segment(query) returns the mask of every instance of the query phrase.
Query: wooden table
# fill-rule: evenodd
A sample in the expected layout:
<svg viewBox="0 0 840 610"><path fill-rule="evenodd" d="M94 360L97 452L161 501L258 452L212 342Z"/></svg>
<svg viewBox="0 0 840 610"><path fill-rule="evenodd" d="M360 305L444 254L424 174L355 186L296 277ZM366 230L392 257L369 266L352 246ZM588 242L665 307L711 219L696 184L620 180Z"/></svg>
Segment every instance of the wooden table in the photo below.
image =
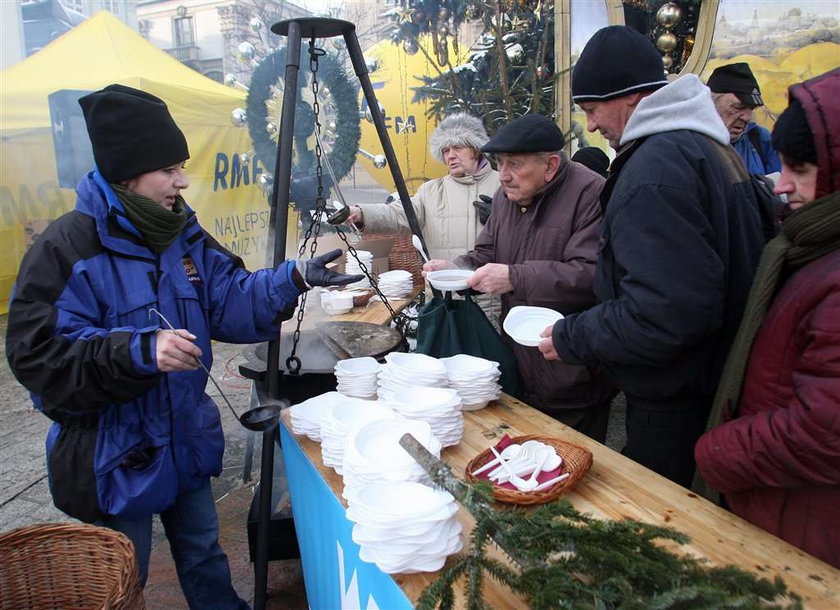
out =
<svg viewBox="0 0 840 610"><path fill-rule="evenodd" d="M689 536L692 542L682 547L682 551L704 558L717 565L733 564L771 580L777 575L783 577L789 588L801 596L807 608L840 609L840 571L792 546L638 464L507 395L503 397L480 410L465 413L465 432L460 444L443 450L442 459L461 477L468 461L506 434L513 436L529 434L552 435L587 447L593 452L594 460L591 470L566 497L580 511L605 519L631 519L675 529ZM287 410L283 417L283 424L338 499L346 506L342 497L343 479L321 463L320 445L304 437L292 435ZM393 576L409 600L415 602L425 587L437 578L437 574L414 574ZM485 594L497 608L525 608L525 603L488 577L485 581ZM459 518L465 526L465 541L474 522L467 511L461 507ZM462 591L456 589L457 600L463 599Z"/></svg>
<svg viewBox="0 0 840 610"><path fill-rule="evenodd" d="M338 322L364 322L376 324L389 324L392 319L387 307L379 300L370 302L367 306L356 307L344 314L334 315L323 314L323 316L304 316L303 328L311 327L324 320ZM388 299L389 303L395 312L399 313L422 291L423 287L415 287L406 299ZM286 322L286 326L293 323L294 317L292 321Z"/></svg>

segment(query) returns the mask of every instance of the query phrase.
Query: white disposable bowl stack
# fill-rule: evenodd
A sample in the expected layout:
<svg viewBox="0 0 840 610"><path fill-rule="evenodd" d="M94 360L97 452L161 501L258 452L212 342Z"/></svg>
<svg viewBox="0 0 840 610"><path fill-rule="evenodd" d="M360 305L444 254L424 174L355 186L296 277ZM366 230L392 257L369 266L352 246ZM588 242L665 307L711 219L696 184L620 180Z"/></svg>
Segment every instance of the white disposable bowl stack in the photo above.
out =
<svg viewBox="0 0 840 610"><path fill-rule="evenodd" d="M446 368L438 359L419 353L392 352L385 356L386 363L380 366L380 371L378 381L378 394L381 399L388 399L405 393L406 389L417 386L446 387L448 383Z"/></svg>
<svg viewBox="0 0 840 610"><path fill-rule="evenodd" d="M374 564L384 573L401 573L434 572L442 568L448 555L461 551L463 544L461 538L461 525L455 518L458 509L457 504L450 493L412 482L381 481L368 484L352 492L348 497L347 518L354 522L352 538L360 547L359 555L362 560Z"/></svg>
<svg viewBox="0 0 840 610"><path fill-rule="evenodd" d="M407 388L404 392L391 396L386 402L395 412L408 419L426 421L431 427L432 431L444 448L458 443L462 439L464 428L464 420L461 408L462 402L456 390L449 388L416 386Z"/></svg>
<svg viewBox="0 0 840 610"><path fill-rule="evenodd" d="M357 259L353 257L349 251L346 254L345 273L350 275L359 274L364 274L360 266L360 262L364 264L369 274L373 274L372 265L373 256L371 252L363 250L356 250ZM371 285L369 280L366 275L362 280L348 285L346 289L362 289L360 290L370 289Z"/></svg>
<svg viewBox="0 0 840 610"><path fill-rule="evenodd" d="M418 482L432 484L428 473L408 453L399 443L403 435L410 434L434 456L440 458L441 445L432 432L430 425L426 422L401 419L388 419L368 422L357 428L352 434L348 434L345 446L343 462L344 496L348 497L355 490L370 483L381 480Z"/></svg>
<svg viewBox="0 0 840 610"><path fill-rule="evenodd" d="M395 412L387 406L376 401L368 401L356 398L342 396L342 400L336 401L331 408L327 409L321 421L321 447L323 464L333 468L338 474L342 474L343 457L346 437L351 434L354 429L370 421L381 419L392 419L396 417Z"/></svg>
<svg viewBox="0 0 840 610"><path fill-rule="evenodd" d="M321 419L329 408L337 401L341 401L344 397L337 392L332 391L310 398L301 403L294 405L290 408L290 417L292 430L295 434L304 435L316 442L321 442Z"/></svg>
<svg viewBox="0 0 840 610"><path fill-rule="evenodd" d="M463 411L479 410L487 405L489 401L498 399L501 394L501 387L498 382L501 375L499 368L499 363L482 358L464 354L461 354L439 360L445 365L447 371L449 387L455 389L461 398Z"/></svg>
<svg viewBox="0 0 840 610"><path fill-rule="evenodd" d="M403 270L392 270L379 274L377 281L380 291L388 298L402 299L408 296L413 289L413 276L409 271Z"/></svg>
<svg viewBox="0 0 840 610"><path fill-rule="evenodd" d="M374 399L377 394L377 385L380 366L376 359L369 357L362 357L337 361L334 369L337 382L337 390L343 395L365 399Z"/></svg>

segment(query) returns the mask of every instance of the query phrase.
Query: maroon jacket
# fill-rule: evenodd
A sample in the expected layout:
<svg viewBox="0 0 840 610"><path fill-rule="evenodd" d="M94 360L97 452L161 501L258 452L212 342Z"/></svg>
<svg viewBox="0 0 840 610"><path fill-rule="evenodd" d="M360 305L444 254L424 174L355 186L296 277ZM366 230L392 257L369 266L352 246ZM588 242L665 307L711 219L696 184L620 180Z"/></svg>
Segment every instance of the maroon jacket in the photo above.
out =
<svg viewBox="0 0 840 610"><path fill-rule="evenodd" d="M737 418L711 430L701 438L695 449L698 467L705 481L713 488L723 492L731 511L832 565L840 567L840 250L835 250L799 269L787 280L776 295L755 338L745 376ZM818 158L817 197L828 196L840 201L840 119L827 103L840 97L840 70L835 70L833 81L821 81L822 88L812 81L790 91L802 101L817 145Z"/></svg>
<svg viewBox="0 0 840 610"><path fill-rule="evenodd" d="M513 306L524 305L547 307L565 314L581 311L594 305L593 279L597 253L601 214L598 197L604 182L602 177L563 156L557 176L529 206L521 207L507 199L502 188L496 192L487 224L477 238L474 250L454 260L460 267L477 268L487 263L509 264L513 291L502 295L502 321ZM585 367L546 361L538 349L517 344L504 334L517 359L524 390L523 400L546 413L596 404L609 398L611 391L607 384Z"/></svg>

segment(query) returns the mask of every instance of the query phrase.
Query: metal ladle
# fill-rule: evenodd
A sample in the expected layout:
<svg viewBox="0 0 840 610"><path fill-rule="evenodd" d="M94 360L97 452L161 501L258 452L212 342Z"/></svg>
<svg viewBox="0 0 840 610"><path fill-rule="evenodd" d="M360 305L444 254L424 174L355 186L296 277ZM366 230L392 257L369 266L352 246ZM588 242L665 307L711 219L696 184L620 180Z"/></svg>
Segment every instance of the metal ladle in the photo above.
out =
<svg viewBox="0 0 840 610"><path fill-rule="evenodd" d="M278 420L282 410L288 407L290 403L285 400L271 399L257 407L250 409L239 415L233 407L221 388L208 369L200 359L196 358L198 364L204 370L224 401L227 406L242 426L249 430L256 431L263 431L274 425ZM157 315L167 326L172 332L181 337L176 330L163 314L154 308L149 308L148 313Z"/></svg>

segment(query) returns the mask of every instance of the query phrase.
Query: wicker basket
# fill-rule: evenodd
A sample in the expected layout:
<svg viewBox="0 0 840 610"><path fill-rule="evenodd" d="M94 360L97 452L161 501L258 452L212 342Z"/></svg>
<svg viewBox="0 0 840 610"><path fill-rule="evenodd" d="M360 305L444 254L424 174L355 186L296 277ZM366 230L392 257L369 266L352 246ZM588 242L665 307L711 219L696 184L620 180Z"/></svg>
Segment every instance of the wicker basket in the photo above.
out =
<svg viewBox="0 0 840 610"><path fill-rule="evenodd" d="M23 527L0 534L0 609L64 610L101 609L132 610L145 608L133 545L126 536L113 530L90 525L70 523L55 523Z"/></svg>
<svg viewBox="0 0 840 610"><path fill-rule="evenodd" d="M563 460L562 473L570 473L569 477L543 490L537 491L525 492L493 485L493 494L495 499L502 502L521 505L531 505L542 504L555 500L565 493L571 490L586 473L592 465L592 453L587 449L578 445L553 437L533 435L526 435L510 438L511 442L521 444L530 440L536 440L553 447ZM488 480L471 475L473 472L494 458L489 448L474 457L466 466L465 473L467 480L472 483Z"/></svg>
<svg viewBox="0 0 840 610"><path fill-rule="evenodd" d="M424 285L425 281L422 275L422 271L423 261L418 251L414 248L410 234L406 233L398 234L365 234L365 239L393 238L394 242L389 255L389 269L392 270L400 269L409 271L412 274L413 284L416 287Z"/></svg>

